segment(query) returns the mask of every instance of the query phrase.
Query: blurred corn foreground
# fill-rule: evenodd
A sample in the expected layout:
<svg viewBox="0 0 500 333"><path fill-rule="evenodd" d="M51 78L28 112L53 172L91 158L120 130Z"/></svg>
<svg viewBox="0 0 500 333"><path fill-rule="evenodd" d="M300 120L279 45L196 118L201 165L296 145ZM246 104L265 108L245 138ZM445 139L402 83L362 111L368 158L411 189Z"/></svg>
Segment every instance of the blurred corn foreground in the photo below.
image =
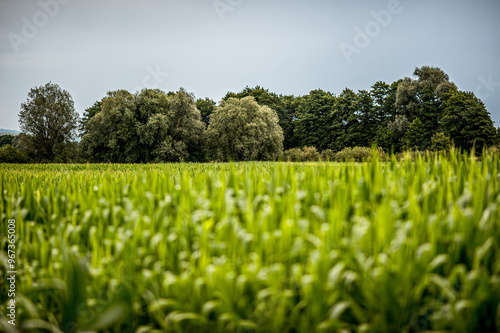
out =
<svg viewBox="0 0 500 333"><path fill-rule="evenodd" d="M1 184L0 331L9 332L439 332L500 332L500 159L486 153L479 159L453 153L449 156L432 155L399 161L394 158L384 162L374 158L368 163L245 163L221 164L97 165L0 165ZM9 325L5 316L7 304L7 219L17 219L17 326Z"/></svg>

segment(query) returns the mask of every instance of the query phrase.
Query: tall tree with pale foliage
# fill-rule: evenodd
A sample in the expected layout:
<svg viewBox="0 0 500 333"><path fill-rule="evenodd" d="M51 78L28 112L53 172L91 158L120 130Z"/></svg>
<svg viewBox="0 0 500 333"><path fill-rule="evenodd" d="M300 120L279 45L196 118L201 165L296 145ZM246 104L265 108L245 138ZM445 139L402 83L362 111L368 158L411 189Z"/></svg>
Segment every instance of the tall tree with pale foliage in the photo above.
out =
<svg viewBox="0 0 500 333"><path fill-rule="evenodd" d="M280 156L283 150L283 131L279 125L279 119L275 111L266 106L259 105L253 97L249 96L241 99L233 98L229 98L225 101L214 111L210 117L210 123L207 130L207 146L209 154L209 158L213 160L228 161L275 160Z"/></svg>

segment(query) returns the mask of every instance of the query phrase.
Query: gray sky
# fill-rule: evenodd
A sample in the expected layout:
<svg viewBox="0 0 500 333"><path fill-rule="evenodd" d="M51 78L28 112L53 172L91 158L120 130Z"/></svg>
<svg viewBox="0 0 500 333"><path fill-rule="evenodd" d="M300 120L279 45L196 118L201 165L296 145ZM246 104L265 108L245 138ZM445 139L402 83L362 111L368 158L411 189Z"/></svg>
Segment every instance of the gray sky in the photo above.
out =
<svg viewBox="0 0 500 333"><path fill-rule="evenodd" d="M209 97L218 101L229 91L239 92L246 86L260 85L276 93L302 95L318 88L338 94L346 87L356 90L367 89L377 81L391 82L412 74L415 67L426 65L441 67L462 90L473 91L484 101L496 124L500 126L500 0L329 0L144 0L140 1L124 0L0 0L0 128L18 129L17 114L30 88L52 81L71 93L79 114L111 90L126 89L133 92L145 87L170 91L183 87L200 97Z"/></svg>

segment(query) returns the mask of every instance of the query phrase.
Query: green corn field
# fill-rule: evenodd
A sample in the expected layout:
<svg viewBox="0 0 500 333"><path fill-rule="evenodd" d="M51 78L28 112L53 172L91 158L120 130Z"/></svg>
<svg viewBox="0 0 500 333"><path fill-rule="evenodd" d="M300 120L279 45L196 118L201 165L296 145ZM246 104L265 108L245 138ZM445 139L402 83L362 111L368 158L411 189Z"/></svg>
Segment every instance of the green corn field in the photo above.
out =
<svg viewBox="0 0 500 333"><path fill-rule="evenodd" d="M452 152L450 156L431 155L398 161L394 158L381 162L375 158L365 163L295 163L257 162L221 164L77 165L0 165L2 227L0 233L0 301L0 331L13 332L356 332L500 332L500 158L486 153L480 159ZM9 325L7 316L7 222L16 219L16 263L17 269L16 326Z"/></svg>

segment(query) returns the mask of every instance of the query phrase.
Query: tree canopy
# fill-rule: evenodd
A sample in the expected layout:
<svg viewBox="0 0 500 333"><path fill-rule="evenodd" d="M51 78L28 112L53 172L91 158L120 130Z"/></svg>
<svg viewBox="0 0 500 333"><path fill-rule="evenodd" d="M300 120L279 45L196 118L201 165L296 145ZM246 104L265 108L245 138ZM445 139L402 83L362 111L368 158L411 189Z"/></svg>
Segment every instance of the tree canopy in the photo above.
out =
<svg viewBox="0 0 500 333"><path fill-rule="evenodd" d="M370 147L375 145L386 151L400 152L406 149L431 150L446 150L452 145L463 150L471 150L474 146L478 154L483 148L500 144L500 128L496 129L482 101L471 92L460 91L443 70L436 67L423 66L414 70L413 75L390 83L378 81L368 90L356 91L346 88L337 95L318 88L303 96L283 95L272 92L260 86L248 87L237 93L229 92L217 103L208 97L198 98L182 89L176 92L166 92L156 89L147 89L134 93L123 90L109 91L106 96L86 109L79 121L70 94L53 83L31 89L19 115L19 122L23 133L14 137L0 136L0 146L13 145L5 151L11 156L12 149L20 150L33 161L69 161L82 159L86 161L134 163L221 160L270 160L279 158L283 149L294 149L285 156L293 156L315 150L318 155L329 156L353 147ZM81 140L78 144L74 141L77 127Z"/></svg>
<svg viewBox="0 0 500 333"><path fill-rule="evenodd" d="M200 148L204 130L204 125L201 120L200 113L195 104L194 97L182 89L173 94L167 94L159 90L144 89L134 95L124 90L109 92L105 98L100 102L100 110L87 120L83 128L84 133L81 144L84 155L91 160L99 161L129 163L164 162L185 161L196 160L202 153Z"/></svg>
<svg viewBox="0 0 500 333"><path fill-rule="evenodd" d="M214 111L210 117L210 123L207 130L207 146L210 158L215 160L224 161L230 160L237 161L266 160L273 160L279 157L283 150L283 132L279 124L279 119L275 111L266 106L259 105L256 101L254 97L249 96L240 99L232 97L222 102L220 106Z"/></svg>
<svg viewBox="0 0 500 333"><path fill-rule="evenodd" d="M45 85L32 88L28 94L27 100L21 104L21 109L19 113L19 123L21 131L27 134L25 142L34 153L34 158L39 161L51 161L55 160L56 156L61 154L69 143L75 138L76 134L78 118L78 114L75 109L73 100L71 96L67 91L62 89L56 84L50 82Z"/></svg>
<svg viewBox="0 0 500 333"><path fill-rule="evenodd" d="M14 136L9 134L3 134L5 135L0 135L0 147L2 147L6 145L11 145L14 138Z"/></svg>
<svg viewBox="0 0 500 333"><path fill-rule="evenodd" d="M279 124L283 131L284 135L284 148L286 149L294 147L295 140L294 139L294 121L296 117L296 105L294 105L294 96L287 96L279 95L259 86L250 89L248 86L238 93L228 92L222 101L226 101L230 98L242 98L250 96L254 97L257 103L261 105L267 106L276 112L279 120Z"/></svg>
<svg viewBox="0 0 500 333"><path fill-rule="evenodd" d="M448 137L452 138L455 145L461 148L468 150L474 146L479 152L484 147L490 146L497 143L496 130L490 117L482 101L477 98L472 92L451 91L446 94L443 105L444 109L441 124L441 128Z"/></svg>

